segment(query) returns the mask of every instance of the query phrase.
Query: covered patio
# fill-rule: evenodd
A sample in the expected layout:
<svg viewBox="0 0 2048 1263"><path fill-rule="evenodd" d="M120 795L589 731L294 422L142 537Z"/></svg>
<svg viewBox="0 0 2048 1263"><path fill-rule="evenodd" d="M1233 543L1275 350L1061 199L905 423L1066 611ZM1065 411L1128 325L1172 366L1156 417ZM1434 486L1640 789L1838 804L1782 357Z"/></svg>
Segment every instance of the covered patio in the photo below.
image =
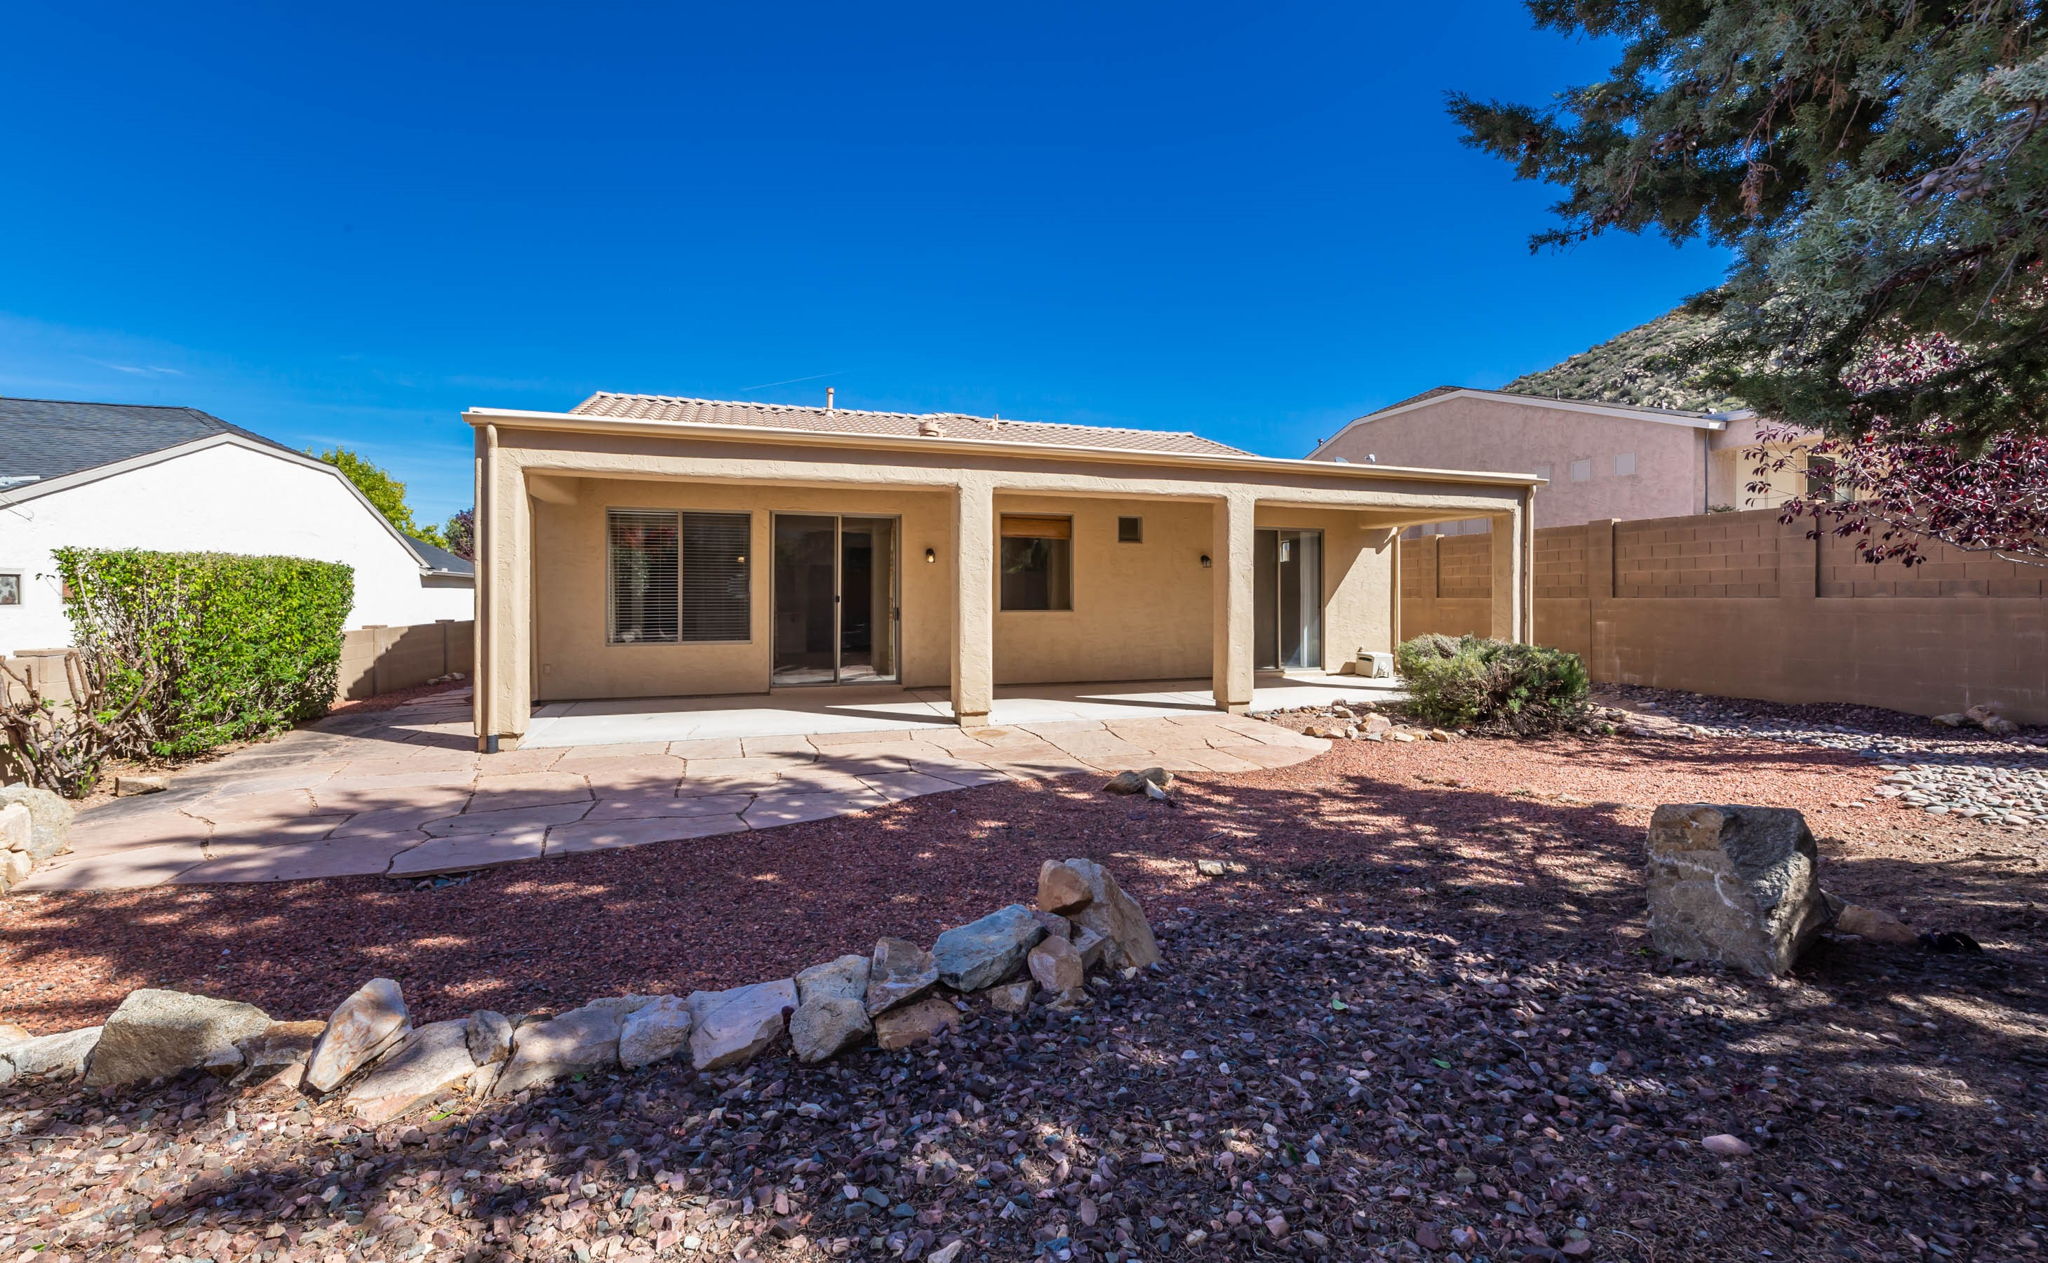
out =
<svg viewBox="0 0 2048 1263"><path fill-rule="evenodd" d="M946 690L852 685L831 689L790 688L759 695L623 699L549 703L538 706L520 748L527 749L718 739L903 732L912 740L918 730L956 728ZM1192 679L1173 681L1133 681L1092 684L998 686L988 718L990 728L1013 728L1079 721L1130 720L1216 712L1209 680ZM1324 705L1343 700L1383 700L1399 695L1395 681L1321 672L1262 673L1255 678L1252 712Z"/></svg>
<svg viewBox="0 0 2048 1263"><path fill-rule="evenodd" d="M1398 534L1409 525L1485 516L1513 547L1495 549L1489 634L1520 640L1530 635L1530 505L1537 477L1262 458L1191 434L603 394L566 413L471 410L478 446L480 580L475 731L479 750L765 734L773 727L823 733L951 726L968 729L1203 710L1234 713L1289 704L1285 690L1375 687L1347 673L1360 653L1392 651L1399 623Z"/></svg>

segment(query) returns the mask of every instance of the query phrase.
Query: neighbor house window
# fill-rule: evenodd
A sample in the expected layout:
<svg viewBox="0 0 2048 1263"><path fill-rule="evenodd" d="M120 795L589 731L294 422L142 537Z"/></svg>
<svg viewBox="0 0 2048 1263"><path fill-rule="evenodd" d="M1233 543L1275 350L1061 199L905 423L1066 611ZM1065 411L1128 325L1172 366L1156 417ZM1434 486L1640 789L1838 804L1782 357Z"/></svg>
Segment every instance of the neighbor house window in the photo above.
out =
<svg viewBox="0 0 2048 1263"><path fill-rule="evenodd" d="M1613 458L1613 469L1615 476L1620 477L1633 476L1636 472L1636 458L1634 453L1618 453Z"/></svg>
<svg viewBox="0 0 2048 1263"><path fill-rule="evenodd" d="M610 610L609 641L616 644L740 641L750 638L749 515L617 509L608 511Z"/></svg>
<svg viewBox="0 0 2048 1263"><path fill-rule="evenodd" d="M1143 521L1141 517L1133 516L1119 516L1118 521L1118 529L1117 538L1120 543L1141 543L1143 538Z"/></svg>
<svg viewBox="0 0 2048 1263"><path fill-rule="evenodd" d="M1071 610L1071 518L1006 515L1001 518L1000 589L1002 610Z"/></svg>
<svg viewBox="0 0 2048 1263"><path fill-rule="evenodd" d="M21 574L12 572L0 572L0 606L17 606L21 604L22 578Z"/></svg>
<svg viewBox="0 0 2048 1263"><path fill-rule="evenodd" d="M1572 461L1570 467L1570 477L1572 481L1588 481L1592 476L1592 463L1590 459Z"/></svg>

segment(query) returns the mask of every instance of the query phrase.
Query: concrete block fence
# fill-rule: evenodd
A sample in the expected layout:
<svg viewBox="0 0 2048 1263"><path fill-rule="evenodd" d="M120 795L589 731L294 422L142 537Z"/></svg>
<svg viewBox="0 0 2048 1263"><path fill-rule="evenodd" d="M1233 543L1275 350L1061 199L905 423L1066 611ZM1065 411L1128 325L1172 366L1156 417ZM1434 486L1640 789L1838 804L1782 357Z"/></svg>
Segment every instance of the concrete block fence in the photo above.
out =
<svg viewBox="0 0 2048 1263"><path fill-rule="evenodd" d="M2016 722L2048 725L2048 570L1931 544L1921 565L1860 562L1852 540L1807 538L1810 523L1780 524L1775 509L1633 521L1602 521L1536 530L1533 569L1536 640L1583 656L1594 679L1776 701L1857 703L1931 716L1995 702ZM1429 632L1484 634L1490 597L1490 535L1405 539L1400 552L1402 639Z"/></svg>

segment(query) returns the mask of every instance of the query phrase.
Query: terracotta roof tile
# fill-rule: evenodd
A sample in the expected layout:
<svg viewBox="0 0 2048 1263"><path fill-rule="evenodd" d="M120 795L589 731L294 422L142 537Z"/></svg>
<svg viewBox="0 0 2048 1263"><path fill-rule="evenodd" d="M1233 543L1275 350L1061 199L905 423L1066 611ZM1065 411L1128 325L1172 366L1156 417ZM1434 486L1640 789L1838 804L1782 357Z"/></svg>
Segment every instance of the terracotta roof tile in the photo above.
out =
<svg viewBox="0 0 2048 1263"><path fill-rule="evenodd" d="M1184 454L1249 455L1244 451L1189 433L987 418L954 413L902 413L676 397L598 392L571 410L576 415L709 425L766 427L816 433L900 437L935 437Z"/></svg>

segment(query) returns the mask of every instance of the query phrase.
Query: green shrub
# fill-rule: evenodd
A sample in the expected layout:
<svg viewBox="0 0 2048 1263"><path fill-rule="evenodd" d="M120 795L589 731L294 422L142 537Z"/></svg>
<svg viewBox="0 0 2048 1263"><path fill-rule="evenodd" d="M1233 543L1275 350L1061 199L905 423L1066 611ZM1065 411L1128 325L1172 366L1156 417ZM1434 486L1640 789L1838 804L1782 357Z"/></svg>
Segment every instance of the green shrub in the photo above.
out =
<svg viewBox="0 0 2048 1263"><path fill-rule="evenodd" d="M1588 709L1589 678L1578 655L1546 647L1474 637L1453 638L1431 633L1401 644L1396 655L1399 674L1410 695L1410 708L1419 719L1445 727L1520 735L1540 735L1561 731L1583 719Z"/></svg>
<svg viewBox="0 0 2048 1263"><path fill-rule="evenodd" d="M342 628L353 599L353 571L345 565L289 557L70 548L55 550L77 647L103 709L129 712L127 754L190 757L231 741L261 736L325 713L336 695Z"/></svg>

